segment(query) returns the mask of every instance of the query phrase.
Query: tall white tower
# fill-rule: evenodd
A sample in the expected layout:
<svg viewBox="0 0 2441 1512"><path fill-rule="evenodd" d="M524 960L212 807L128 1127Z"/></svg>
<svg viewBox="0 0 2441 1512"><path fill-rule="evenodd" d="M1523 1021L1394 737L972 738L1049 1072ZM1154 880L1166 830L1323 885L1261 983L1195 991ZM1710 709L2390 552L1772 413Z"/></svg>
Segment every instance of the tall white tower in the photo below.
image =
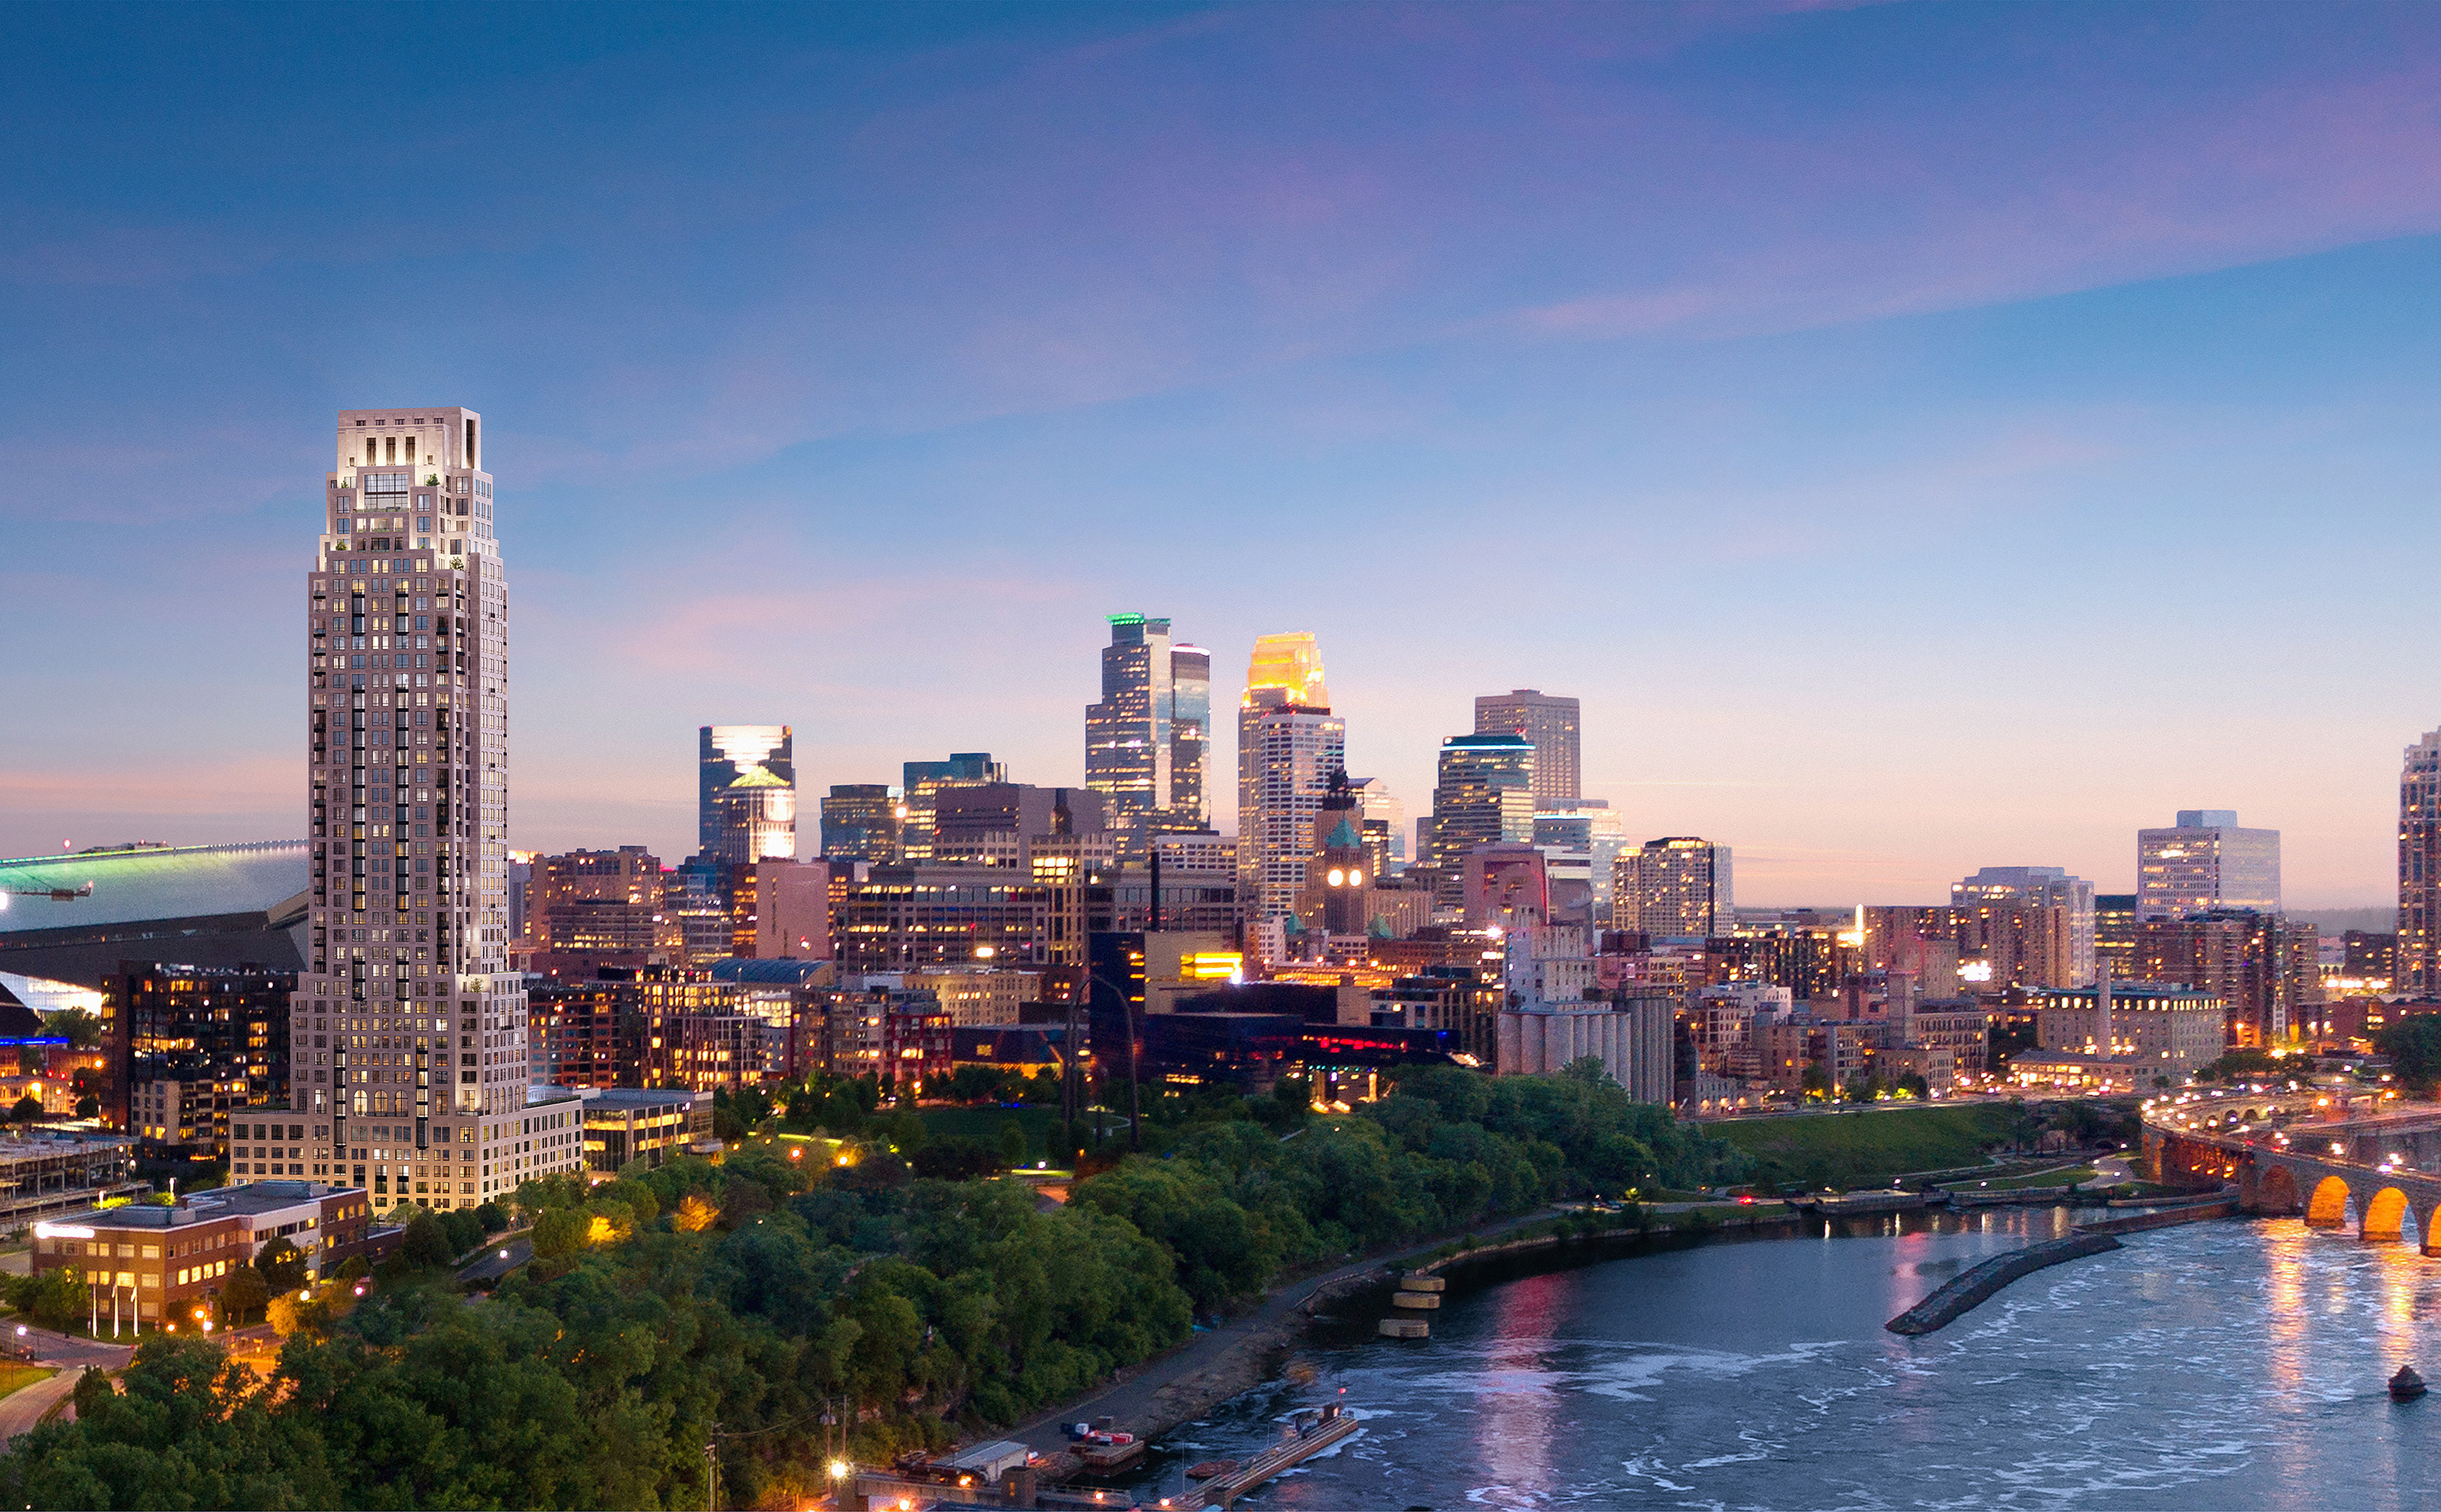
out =
<svg viewBox="0 0 2441 1512"><path fill-rule="evenodd" d="M292 1015L290 1105L305 1138L233 1150L232 1180L299 1179L367 1187L373 1206L472 1207L547 1169L570 1169L582 1160L575 1094L529 1095L526 998L509 964L507 594L478 414L461 407L343 411L305 607L312 874L307 957Z"/></svg>

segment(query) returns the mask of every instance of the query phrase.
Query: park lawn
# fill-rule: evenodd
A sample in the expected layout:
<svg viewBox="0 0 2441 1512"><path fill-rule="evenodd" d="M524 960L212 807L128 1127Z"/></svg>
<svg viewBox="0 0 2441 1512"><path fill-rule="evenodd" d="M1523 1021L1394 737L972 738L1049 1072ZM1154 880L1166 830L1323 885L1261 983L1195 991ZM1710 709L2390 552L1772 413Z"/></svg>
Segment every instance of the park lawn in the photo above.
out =
<svg viewBox="0 0 2441 1512"><path fill-rule="evenodd" d="M1886 1184L1896 1176L1970 1166L1981 1161L1985 1147L2005 1141L2016 1113L2004 1104L1887 1106L1836 1113L1735 1120L1705 1126L1704 1133L1724 1140L1756 1159L1754 1185L1764 1188L1785 1184L1850 1187Z"/></svg>
<svg viewBox="0 0 2441 1512"><path fill-rule="evenodd" d="M984 1107L938 1107L918 1108L917 1114L931 1137L955 1136L971 1140L996 1149L1004 1128L1013 1121L1024 1131L1030 1160L1042 1158L1052 1126L1058 1122L1058 1108L1048 1107L1011 1107L987 1105Z"/></svg>
<svg viewBox="0 0 2441 1512"><path fill-rule="evenodd" d="M57 1368L15 1363L0 1364L0 1396L6 1396L17 1391L57 1375Z"/></svg>

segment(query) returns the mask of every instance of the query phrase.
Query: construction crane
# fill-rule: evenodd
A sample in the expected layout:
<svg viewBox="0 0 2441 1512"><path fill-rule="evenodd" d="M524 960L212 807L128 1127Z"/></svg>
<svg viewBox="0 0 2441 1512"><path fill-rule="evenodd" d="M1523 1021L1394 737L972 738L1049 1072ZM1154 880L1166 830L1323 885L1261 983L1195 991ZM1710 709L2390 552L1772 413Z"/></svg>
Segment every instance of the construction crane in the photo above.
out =
<svg viewBox="0 0 2441 1512"><path fill-rule="evenodd" d="M88 881L75 888L57 887L53 888L0 886L0 907L6 907L6 898L11 896L38 897L62 902L73 901L90 896L94 890L94 882Z"/></svg>

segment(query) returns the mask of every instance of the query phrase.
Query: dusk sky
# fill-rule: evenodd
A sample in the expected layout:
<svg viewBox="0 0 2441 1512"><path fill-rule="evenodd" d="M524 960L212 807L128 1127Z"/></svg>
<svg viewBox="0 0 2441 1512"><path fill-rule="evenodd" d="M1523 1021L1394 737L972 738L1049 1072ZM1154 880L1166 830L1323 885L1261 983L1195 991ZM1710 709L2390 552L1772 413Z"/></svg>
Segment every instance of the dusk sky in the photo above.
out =
<svg viewBox="0 0 2441 1512"><path fill-rule="evenodd" d="M1023 782L1076 783L1108 612L1162 614L1214 656L1216 711L1232 711L1257 634L1314 631L1355 769L1426 810L1435 751L1483 693L1530 686L1583 698L1585 789L1620 808L1633 837L1699 834L1735 846L1740 903L1931 902L1978 865L2046 863L2131 889L2135 829L2204 806L2283 831L2292 908L2390 899L2400 747L2441 721L2433 631L2441 262L2441 8L2256 6L933 6L882 8L18 6L0 64L0 368L9 695L0 733L0 855L116 842L292 838L305 833L303 597L337 408L464 405L483 413L512 597L512 843L692 851L698 724L792 723L807 820L828 783L895 781L901 761L988 748ZM1234 807L1233 715L1216 747L1223 830Z"/></svg>

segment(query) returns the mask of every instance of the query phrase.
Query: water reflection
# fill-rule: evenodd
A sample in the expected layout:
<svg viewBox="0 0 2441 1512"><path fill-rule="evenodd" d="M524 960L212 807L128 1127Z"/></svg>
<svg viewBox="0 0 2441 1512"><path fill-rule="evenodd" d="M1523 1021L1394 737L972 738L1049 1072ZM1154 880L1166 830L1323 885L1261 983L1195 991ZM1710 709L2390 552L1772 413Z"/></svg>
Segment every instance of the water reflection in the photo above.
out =
<svg viewBox="0 0 2441 1512"><path fill-rule="evenodd" d="M1880 1324L1975 1260L2056 1231L2061 1215L2003 1209L1926 1226L1877 1220L1789 1242L1709 1243L1452 1295L1425 1341L1370 1338L1374 1307L1306 1351L1313 1384L1249 1394L1194 1433L1210 1452L1232 1452L1271 1434L1277 1413L1336 1394L1368 1413L1367 1432L1264 1494L1271 1506L1315 1509L1688 1506L1749 1509L2009 1507L2144 1511L2420 1507L2441 1490L2441 1397L2401 1408L2387 1401L2382 1379L2403 1360L2441 1373L2441 1265L2410 1245L2365 1245L2288 1220L2213 1223L2130 1235L2123 1251L2038 1273L1938 1335L1902 1341Z"/></svg>

